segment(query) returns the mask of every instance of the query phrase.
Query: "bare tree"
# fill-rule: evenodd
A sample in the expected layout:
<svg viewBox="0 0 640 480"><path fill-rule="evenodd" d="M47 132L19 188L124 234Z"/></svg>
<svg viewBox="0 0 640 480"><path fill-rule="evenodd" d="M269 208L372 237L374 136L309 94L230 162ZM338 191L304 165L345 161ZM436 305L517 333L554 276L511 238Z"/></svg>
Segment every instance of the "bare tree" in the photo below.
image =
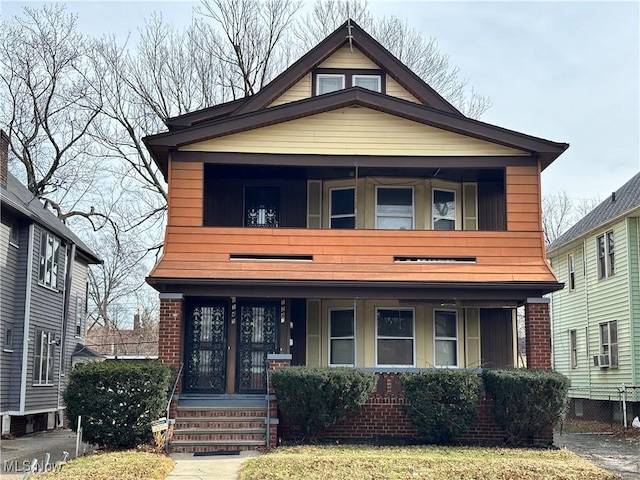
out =
<svg viewBox="0 0 640 480"><path fill-rule="evenodd" d="M552 195L543 197L542 206L542 220L545 243L547 246L551 244L556 240L578 221L600 203L600 198L584 198L576 201L568 196L564 190Z"/></svg>

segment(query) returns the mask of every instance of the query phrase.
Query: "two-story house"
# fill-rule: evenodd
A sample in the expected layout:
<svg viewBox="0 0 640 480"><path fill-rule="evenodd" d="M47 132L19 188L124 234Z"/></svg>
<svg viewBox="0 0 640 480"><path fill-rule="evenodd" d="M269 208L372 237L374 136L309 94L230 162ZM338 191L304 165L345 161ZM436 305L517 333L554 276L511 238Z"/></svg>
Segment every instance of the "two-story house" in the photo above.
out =
<svg viewBox="0 0 640 480"><path fill-rule="evenodd" d="M551 295L553 342L553 365L556 370L568 376L572 381L570 415L593 420L609 420L618 415L623 386L640 386L640 221L640 172L632 178L562 235L548 247L548 256L559 280L565 283L565 288ZM625 391L628 419L640 414L640 390L636 388Z"/></svg>
<svg viewBox="0 0 640 480"><path fill-rule="evenodd" d="M266 392L266 356L300 365L349 366L385 372L427 368L468 368L514 366L516 353L515 312L520 304L526 307L530 367L550 368L550 340L547 293L562 288L547 263L541 230L540 173L569 146L538 138L467 118L352 21L348 21L255 95L167 120L168 132L146 137L146 144L169 185L168 217L163 255L147 280L161 295L159 359L183 370L171 415L188 416L189 411L227 399L227 405ZM201 429L204 436L184 435L188 422L178 423L174 445L189 451L216 448L207 426ZM230 435L226 441L241 448L246 437Z"/></svg>
<svg viewBox="0 0 640 480"><path fill-rule="evenodd" d="M72 367L72 354L83 350L88 278L88 266L100 262L100 258L18 181L7 169L9 140L5 132L0 132L0 199L1 203L0 248L0 412L2 418L2 434L20 435L62 425L64 407L61 395L66 384L66 375Z"/></svg>

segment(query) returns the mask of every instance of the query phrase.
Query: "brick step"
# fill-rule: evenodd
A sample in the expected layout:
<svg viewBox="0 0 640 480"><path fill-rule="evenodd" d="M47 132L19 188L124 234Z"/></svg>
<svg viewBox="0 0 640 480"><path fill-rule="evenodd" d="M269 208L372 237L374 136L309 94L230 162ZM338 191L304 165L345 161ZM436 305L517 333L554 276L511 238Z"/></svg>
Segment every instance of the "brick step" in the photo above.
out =
<svg viewBox="0 0 640 480"><path fill-rule="evenodd" d="M255 428L265 428L267 418L263 417L183 417L176 419L174 427L176 430L191 429L207 429L211 430L230 429Z"/></svg>
<svg viewBox="0 0 640 480"><path fill-rule="evenodd" d="M195 452L212 452L219 451L242 450L253 450L257 448L266 446L266 440L195 440L179 440L171 442L171 447L172 452L190 453Z"/></svg>
<svg viewBox="0 0 640 480"><path fill-rule="evenodd" d="M174 433L172 443L183 441L194 442L205 442L209 441L221 443L232 443L238 441L256 442L259 444L265 442L266 432L258 433L235 433L237 432L223 433L213 432L193 434L191 433L185 432L178 434Z"/></svg>
<svg viewBox="0 0 640 480"><path fill-rule="evenodd" d="M265 435L266 431L266 426L263 424L261 428L234 428L214 429L198 428L178 429L174 429L173 433L174 437L178 435L244 435Z"/></svg>
<svg viewBox="0 0 640 480"><path fill-rule="evenodd" d="M226 418L230 417L239 418L265 418L267 413L266 407L247 407L243 406L231 407L205 407L177 406L177 420L180 420L188 418Z"/></svg>

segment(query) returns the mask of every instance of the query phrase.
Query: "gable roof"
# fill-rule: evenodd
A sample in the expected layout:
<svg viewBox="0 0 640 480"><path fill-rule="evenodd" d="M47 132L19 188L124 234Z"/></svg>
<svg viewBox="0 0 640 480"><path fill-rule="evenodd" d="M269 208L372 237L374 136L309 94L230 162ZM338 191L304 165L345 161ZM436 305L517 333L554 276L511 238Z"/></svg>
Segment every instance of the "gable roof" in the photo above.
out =
<svg viewBox="0 0 640 480"><path fill-rule="evenodd" d="M568 148L568 144L555 142L527 135L472 119L358 87L352 87L345 89L257 111L196 125L178 130L145 137L144 142L166 177L168 164L168 151L189 144L292 120L345 107L354 106L366 107L427 125L525 151L539 156L543 169Z"/></svg>
<svg viewBox="0 0 640 480"><path fill-rule="evenodd" d="M610 221L615 219L627 213L636 208L640 207L640 171L626 183L586 215L550 245L546 250L551 252L585 235Z"/></svg>
<svg viewBox="0 0 640 480"><path fill-rule="evenodd" d="M7 185L0 188L0 199L2 204L6 205L22 215L36 222L55 234L76 245L81 254L86 257L89 263L97 264L102 262L99 256L95 253L52 212L38 199L14 176L8 172Z"/></svg>

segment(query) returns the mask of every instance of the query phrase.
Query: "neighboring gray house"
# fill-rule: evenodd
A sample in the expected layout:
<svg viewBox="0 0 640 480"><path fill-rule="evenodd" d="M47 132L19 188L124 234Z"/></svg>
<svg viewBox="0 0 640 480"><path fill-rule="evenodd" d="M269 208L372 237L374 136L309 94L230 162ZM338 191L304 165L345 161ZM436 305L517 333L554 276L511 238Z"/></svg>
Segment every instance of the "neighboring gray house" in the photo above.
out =
<svg viewBox="0 0 640 480"><path fill-rule="evenodd" d="M72 352L81 350L84 340L88 271L88 265L102 262L82 241L36 198L7 170L9 140L5 132L0 132L0 198L1 202L0 227L0 412L2 418L2 434L20 435L62 425L64 409L61 396L66 384L66 376L72 368Z"/></svg>
<svg viewBox="0 0 640 480"><path fill-rule="evenodd" d="M551 308L554 369L568 376L571 380L572 415L586 417L588 412L596 412L601 419L604 414L617 416L618 388L640 385L640 173L638 173L549 246L547 255L559 281L565 284L564 289L551 294ZM640 390L627 388L627 414L629 418L640 414Z"/></svg>

